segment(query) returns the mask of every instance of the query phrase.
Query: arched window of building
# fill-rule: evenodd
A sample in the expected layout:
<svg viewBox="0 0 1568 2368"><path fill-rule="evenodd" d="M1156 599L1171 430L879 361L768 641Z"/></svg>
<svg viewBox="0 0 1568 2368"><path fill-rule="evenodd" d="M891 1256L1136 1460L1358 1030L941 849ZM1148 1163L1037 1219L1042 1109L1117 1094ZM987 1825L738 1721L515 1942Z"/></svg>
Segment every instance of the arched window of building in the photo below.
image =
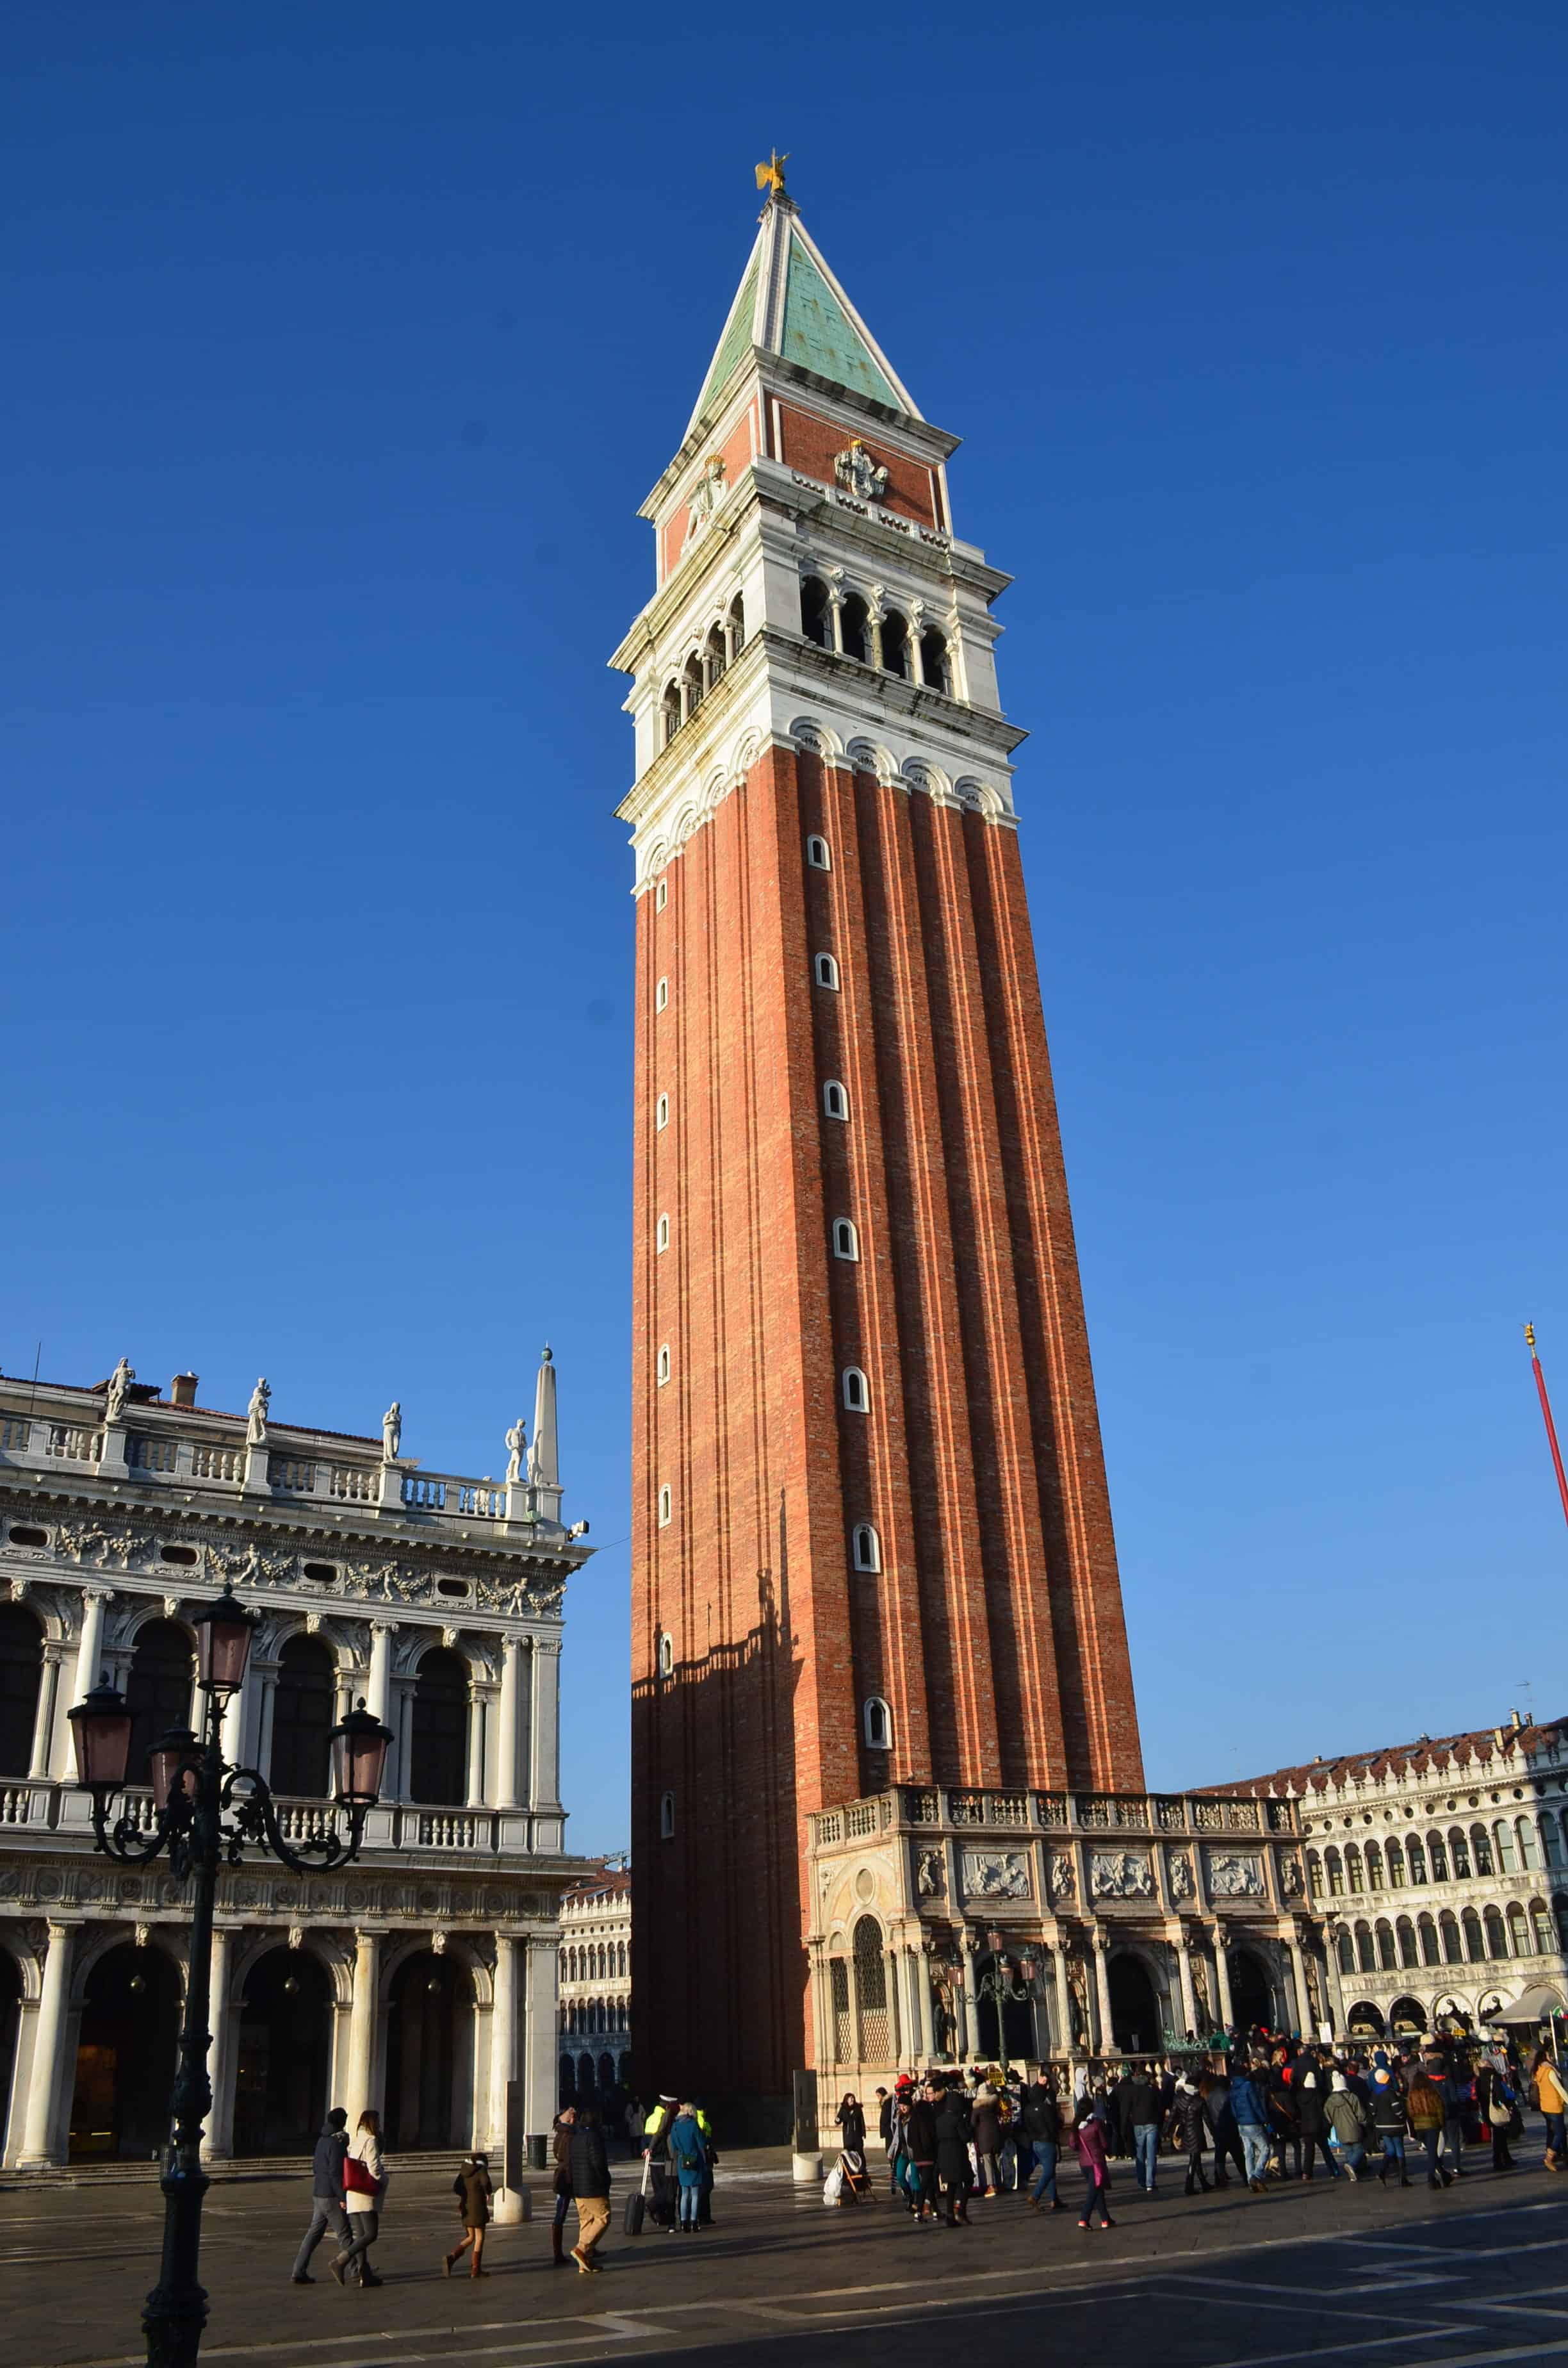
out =
<svg viewBox="0 0 1568 2368"><path fill-rule="evenodd" d="M1409 1879L1413 1884L1425 1884L1427 1880L1427 1867L1423 1844L1419 1837L1413 1835L1408 1838L1407 1849Z"/></svg>
<svg viewBox="0 0 1568 2368"><path fill-rule="evenodd" d="M1500 1819L1494 1825L1494 1837L1497 1867L1501 1873L1513 1873L1519 1870L1515 1849L1513 1830L1507 1820Z"/></svg>
<svg viewBox="0 0 1568 2368"><path fill-rule="evenodd" d="M676 1805L674 1791L666 1791L661 1795L660 1811L660 1839L672 1839L675 1833Z"/></svg>
<svg viewBox="0 0 1568 2368"><path fill-rule="evenodd" d="M1360 1970L1370 1972L1377 1970L1377 1955L1371 1929L1369 1925L1363 1921L1357 1924L1355 1930L1358 1957Z"/></svg>
<svg viewBox="0 0 1568 2368"><path fill-rule="evenodd" d="M415 1803L444 1806L461 1805L465 1800L468 1711L468 1668L456 1651L438 1646L426 1653L419 1665L413 1702L410 1793Z"/></svg>
<svg viewBox="0 0 1568 2368"><path fill-rule="evenodd" d="M702 665L699 655L694 651L687 661L681 678L683 720L687 720L696 713L703 697L704 689Z"/></svg>
<svg viewBox="0 0 1568 2368"><path fill-rule="evenodd" d="M1534 1816L1525 1816L1516 1819L1515 1831L1520 1872L1534 1872L1540 1870L1540 1861L1538 1835Z"/></svg>
<svg viewBox="0 0 1568 2368"><path fill-rule="evenodd" d="M881 1570L880 1543L877 1532L871 1524L864 1522L855 1525L852 1534L852 1559L854 1568L858 1571L875 1573Z"/></svg>
<svg viewBox="0 0 1568 2368"><path fill-rule="evenodd" d="M661 1527L669 1525L673 1517L673 1502L671 1487L667 1484L661 1486L658 1492L658 1522Z"/></svg>
<svg viewBox="0 0 1568 2368"><path fill-rule="evenodd" d="M846 1088L838 1080L827 1080L824 1087L824 1112L829 1118L846 1121L849 1115L848 1099Z"/></svg>
<svg viewBox="0 0 1568 2368"><path fill-rule="evenodd" d="M853 1933L855 1990L858 2026L858 2061L881 2064L890 2054L891 2024L887 1989L887 1966L881 1929L875 1918L868 1915L858 1919Z"/></svg>
<svg viewBox="0 0 1568 2368"><path fill-rule="evenodd" d="M1379 1919L1376 1928L1376 1933L1379 1961L1381 1969L1393 1969L1396 1964L1393 1934L1387 1919Z"/></svg>
<svg viewBox="0 0 1568 2368"><path fill-rule="evenodd" d="M1462 1913L1462 1919L1466 1957L1471 1962L1483 1962L1487 1953L1485 1938L1479 1915L1473 1907L1466 1907Z"/></svg>
<svg viewBox="0 0 1568 2368"><path fill-rule="evenodd" d="M705 689L711 689L724 675L729 660L725 633L722 623L715 622L708 634L703 652L703 666Z"/></svg>
<svg viewBox="0 0 1568 2368"><path fill-rule="evenodd" d="M1478 1875L1490 1876L1494 1871L1491 1842L1483 1826L1477 1824L1471 1828L1470 1840L1475 1872Z"/></svg>
<svg viewBox="0 0 1568 2368"><path fill-rule="evenodd" d="M1506 1959L1509 1953L1504 1919L1499 1909L1494 1906L1486 1908L1483 1913L1487 1957L1494 1959Z"/></svg>
<svg viewBox="0 0 1568 2368"><path fill-rule="evenodd" d="M878 1697L873 1697L865 1702L863 1714L865 1739L869 1748L881 1750L891 1749L892 1736L891 1712L885 1701Z"/></svg>
<svg viewBox="0 0 1568 2368"><path fill-rule="evenodd" d="M1331 1846L1325 1853L1325 1860L1330 1895L1334 1896L1342 1896L1345 1891L1343 1862L1338 1850Z"/></svg>
<svg viewBox="0 0 1568 2368"><path fill-rule="evenodd" d="M656 1382L658 1386L663 1386L669 1381L671 1373L671 1357L668 1344L662 1344L658 1351L656 1365Z"/></svg>
<svg viewBox="0 0 1568 2368"><path fill-rule="evenodd" d="M668 1248L670 1237L670 1222L667 1213L661 1213L657 1220L655 1239L657 1252L662 1253Z"/></svg>
<svg viewBox="0 0 1568 2368"><path fill-rule="evenodd" d="M655 992L655 1012L662 1012L668 1007L668 977L661 977L657 983Z"/></svg>
<svg viewBox="0 0 1568 2368"><path fill-rule="evenodd" d="M813 959L813 973L814 982L818 986L836 991L840 984L838 969L835 957L830 953L824 951L816 953Z"/></svg>
<svg viewBox="0 0 1568 2368"><path fill-rule="evenodd" d="M808 866L826 871L831 869L831 857L828 843L822 835L812 834L806 838L806 859Z"/></svg>
<svg viewBox="0 0 1568 2368"><path fill-rule="evenodd" d="M191 1724L194 1657L189 1634L171 1620L155 1620L139 1630L125 1693L132 1722L127 1768L129 1783L141 1786L150 1782L147 1754L169 1728L187 1728Z"/></svg>
<svg viewBox="0 0 1568 2368"><path fill-rule="evenodd" d="M43 1634L37 1618L23 1604L0 1604L0 1776L26 1778L29 1772L42 1668ZM135 1784L146 1781L140 1767L131 1763L128 1780ZM186 1686L186 1715L189 1703L189 1681ZM92 1671L91 1683L97 1684L99 1671ZM186 1725L185 1714L173 1724Z"/></svg>
<svg viewBox="0 0 1568 2368"><path fill-rule="evenodd" d="M1435 1966L1440 1964L1441 1958L1437 1930L1431 1914L1423 1913L1418 1919L1418 1930L1422 1962L1427 1966Z"/></svg>
<svg viewBox="0 0 1568 2368"><path fill-rule="evenodd" d="M1353 1843L1346 1846L1345 1853L1347 1886L1352 1894L1360 1894L1365 1888L1363 1878L1361 1854L1358 1846Z"/></svg>
<svg viewBox="0 0 1568 2368"><path fill-rule="evenodd" d="M673 677L666 685L661 703L662 746L668 746L678 731L682 721L680 686Z"/></svg>
<svg viewBox="0 0 1568 2368"><path fill-rule="evenodd" d="M1540 1828L1540 1836L1545 1865L1550 1868L1559 1867L1562 1862L1561 1841L1556 1816L1550 1810L1541 1815Z"/></svg>
<svg viewBox="0 0 1568 2368"><path fill-rule="evenodd" d="M655 1129L661 1132L667 1127L669 1120L669 1105L667 1094L659 1094L655 1103Z"/></svg>
<svg viewBox="0 0 1568 2368"><path fill-rule="evenodd" d="M862 1369L851 1366L844 1370L842 1380L843 1405L846 1410L863 1413L869 1412L869 1383Z"/></svg>
<svg viewBox="0 0 1568 2368"><path fill-rule="evenodd" d="M656 913L665 910L667 903L668 886L667 880L661 876L655 883L654 894L654 908Z"/></svg>
<svg viewBox="0 0 1568 2368"><path fill-rule="evenodd" d="M1324 1873L1321 1854L1315 1850L1308 1850L1307 1857L1309 1892L1313 1898L1322 1897L1324 1891Z"/></svg>
<svg viewBox="0 0 1568 2368"><path fill-rule="evenodd" d="M319 1799L327 1797L329 1774L328 1736L335 1723L335 1671L333 1656L321 1639L294 1634L282 1645L274 1697L269 1780L274 1793Z"/></svg>
<svg viewBox="0 0 1568 2368"><path fill-rule="evenodd" d="M1449 1830L1449 1844L1453 1878L1460 1880L1469 1879L1471 1873L1468 1841L1462 1828L1456 1827Z"/></svg>
<svg viewBox="0 0 1568 2368"><path fill-rule="evenodd" d="M1531 1903L1530 1915L1535 1952L1539 1954L1553 1953L1556 1945L1550 1913L1544 1901L1538 1899Z"/></svg>
<svg viewBox="0 0 1568 2368"><path fill-rule="evenodd" d="M1338 1962L1341 1971L1352 1975L1357 1969L1355 1947L1353 1937L1348 1928L1340 1927L1337 1942Z"/></svg>
<svg viewBox="0 0 1568 2368"><path fill-rule="evenodd" d="M841 646L844 655L865 663L869 659L869 633L868 603L859 594L849 594L843 602L840 614Z"/></svg>
<svg viewBox="0 0 1568 2368"><path fill-rule="evenodd" d="M881 629L882 669L901 678L908 678L911 666L908 627L905 618L898 610L888 609Z"/></svg>
<svg viewBox="0 0 1568 2368"><path fill-rule="evenodd" d="M1405 1881L1403 1851L1399 1841L1391 1839L1386 1847L1386 1862L1389 1888L1395 1889L1403 1887ZM1413 1844L1413 1849L1419 1846Z"/></svg>
<svg viewBox="0 0 1568 2368"><path fill-rule="evenodd" d="M625 1978L628 1969L628 1954L626 1945L623 1941L618 1944L617 1952L618 1962L617 1965L618 1976Z"/></svg>
<svg viewBox="0 0 1568 2368"><path fill-rule="evenodd" d="M1448 1964L1460 1964L1463 1962L1464 1953L1459 1922L1451 1910L1443 1910L1440 1916L1439 1926L1444 1962Z"/></svg>
<svg viewBox="0 0 1568 2368"><path fill-rule="evenodd" d="M950 695L952 688L947 642L943 634L936 629L929 629L921 635L919 645L922 679L926 686Z"/></svg>
<svg viewBox="0 0 1568 2368"><path fill-rule="evenodd" d="M857 1230L852 1221L841 1218L834 1221L832 1230L833 1255L837 1258L858 1262L859 1255Z"/></svg>
<svg viewBox="0 0 1568 2368"><path fill-rule="evenodd" d="M1446 1883L1449 1879L1447 1847L1444 1838L1435 1831L1428 1834L1426 1840L1426 1850L1433 1883Z"/></svg>
<svg viewBox="0 0 1568 2368"><path fill-rule="evenodd" d="M1522 1903L1516 1900L1509 1903L1506 1918L1510 1954L1517 1958L1531 1953L1531 1949L1526 1911Z"/></svg>
<svg viewBox="0 0 1568 2368"><path fill-rule="evenodd" d="M1406 1917L1397 1918L1395 1927L1400 1963L1403 1966L1414 1967L1420 1964L1415 1931L1412 1920Z"/></svg>
<svg viewBox="0 0 1568 2368"><path fill-rule="evenodd" d="M729 659L732 664L744 647L746 636L744 596L738 592L731 602L726 621L726 634Z"/></svg>
<svg viewBox="0 0 1568 2368"><path fill-rule="evenodd" d="M801 598L802 632L804 637L824 650L832 650L834 646L830 607L826 585L818 578L811 575L802 581Z"/></svg>
<svg viewBox="0 0 1568 2368"><path fill-rule="evenodd" d="M1384 1886L1383 1865L1380 1845L1375 1841L1369 1841L1366 1850L1366 1868L1369 1888L1381 1891Z"/></svg>
<svg viewBox="0 0 1568 2368"><path fill-rule="evenodd" d="M667 1678L674 1674L675 1654L673 1637L667 1631L660 1634L657 1651L657 1664L660 1676Z"/></svg>

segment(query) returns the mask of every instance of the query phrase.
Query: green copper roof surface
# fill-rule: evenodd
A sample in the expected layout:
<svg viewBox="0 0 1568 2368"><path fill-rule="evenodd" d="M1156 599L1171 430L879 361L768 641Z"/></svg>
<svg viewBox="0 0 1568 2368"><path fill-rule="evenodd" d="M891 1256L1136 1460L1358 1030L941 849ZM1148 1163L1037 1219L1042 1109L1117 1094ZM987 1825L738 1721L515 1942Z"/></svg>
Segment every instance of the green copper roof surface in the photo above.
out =
<svg viewBox="0 0 1568 2368"><path fill-rule="evenodd" d="M816 266L799 241L791 239L781 350L785 358L834 382L901 410L904 407Z"/></svg>
<svg viewBox="0 0 1568 2368"><path fill-rule="evenodd" d="M705 407L710 398L719 393L750 348L758 266L754 262L744 281L722 335L698 408Z"/></svg>

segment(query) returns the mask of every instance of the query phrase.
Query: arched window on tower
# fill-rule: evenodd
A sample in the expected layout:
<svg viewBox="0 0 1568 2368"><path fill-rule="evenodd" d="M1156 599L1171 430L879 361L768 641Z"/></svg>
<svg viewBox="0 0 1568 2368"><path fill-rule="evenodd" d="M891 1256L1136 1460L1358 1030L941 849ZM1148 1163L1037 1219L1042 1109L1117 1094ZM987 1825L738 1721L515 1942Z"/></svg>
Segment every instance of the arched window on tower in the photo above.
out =
<svg viewBox="0 0 1568 2368"><path fill-rule="evenodd" d="M890 1749L892 1743L891 1710L885 1701L879 1697L871 1697L865 1702L863 1714L865 1739L869 1748L879 1750Z"/></svg>
<svg viewBox="0 0 1568 2368"><path fill-rule="evenodd" d="M907 678L910 672L910 654L908 626L905 618L897 610L888 609L881 628L882 669L901 678Z"/></svg>
<svg viewBox="0 0 1568 2368"><path fill-rule="evenodd" d="M729 662L733 664L744 645L746 638L744 597L737 592L731 603L725 624L726 643Z"/></svg>
<svg viewBox="0 0 1568 2368"><path fill-rule="evenodd" d="M856 1525L852 1532L852 1560L854 1568L859 1572L878 1573L881 1569L880 1541L875 1528L869 1523L863 1522Z"/></svg>
<svg viewBox="0 0 1568 2368"><path fill-rule="evenodd" d="M857 1230L851 1220L841 1218L834 1221L832 1228L833 1255L837 1258L849 1261L858 1261L859 1257Z"/></svg>
<svg viewBox="0 0 1568 2368"><path fill-rule="evenodd" d="M845 655L864 663L869 659L869 631L868 604L862 596L851 593L843 602L840 622L842 648Z"/></svg>
<svg viewBox="0 0 1568 2368"><path fill-rule="evenodd" d="M840 984L837 962L831 953L820 952L813 957L813 971L814 982L818 986L837 991Z"/></svg>
<svg viewBox="0 0 1568 2368"><path fill-rule="evenodd" d="M846 1088L838 1080L827 1080L824 1087L824 1112L828 1118L847 1121L849 1114L848 1100Z"/></svg>
<svg viewBox="0 0 1568 2368"><path fill-rule="evenodd" d="M944 636L937 629L927 629L921 636L919 644L922 677L925 685L946 694L951 694L951 680L947 643Z"/></svg>
<svg viewBox="0 0 1568 2368"><path fill-rule="evenodd" d="M683 719L687 719L695 713L701 701L705 689L701 658L694 651L687 660L682 675Z"/></svg>
<svg viewBox="0 0 1568 2368"><path fill-rule="evenodd" d="M722 677L728 665L728 648L723 626L717 622L710 629L704 646L703 666L705 689L711 689Z"/></svg>
<svg viewBox="0 0 1568 2368"><path fill-rule="evenodd" d="M831 650L834 645L830 608L826 586L820 578L809 576L802 580L801 595L801 630L804 637L824 650Z"/></svg>
<svg viewBox="0 0 1568 2368"><path fill-rule="evenodd" d="M670 1238L670 1223L667 1213L661 1213L657 1219L655 1234L656 1252L662 1253L668 1248Z"/></svg>
<svg viewBox="0 0 1568 2368"><path fill-rule="evenodd" d="M668 746L679 730L682 721L680 685L673 677L665 687L661 704L662 745Z"/></svg>
<svg viewBox="0 0 1568 2368"><path fill-rule="evenodd" d="M671 1353L668 1344L662 1344L658 1351L656 1365L656 1376L657 1385L663 1386L669 1381L671 1373Z"/></svg>
<svg viewBox="0 0 1568 2368"><path fill-rule="evenodd" d="M676 1827L676 1797L673 1791L666 1791L661 1795L660 1809L660 1839L674 1839Z"/></svg>
<svg viewBox="0 0 1568 2368"><path fill-rule="evenodd" d="M806 842L806 859L808 866L826 871L831 869L831 860L828 843L822 836L814 834L808 837Z"/></svg>
<svg viewBox="0 0 1568 2368"><path fill-rule="evenodd" d="M869 1386L866 1376L861 1369L851 1366L844 1370L842 1383L843 1404L846 1410L863 1413L869 1412Z"/></svg>
<svg viewBox="0 0 1568 2368"><path fill-rule="evenodd" d="M675 1652L673 1637L667 1631L659 1636L657 1654L657 1665L660 1677L666 1678L673 1675L675 1664Z"/></svg>

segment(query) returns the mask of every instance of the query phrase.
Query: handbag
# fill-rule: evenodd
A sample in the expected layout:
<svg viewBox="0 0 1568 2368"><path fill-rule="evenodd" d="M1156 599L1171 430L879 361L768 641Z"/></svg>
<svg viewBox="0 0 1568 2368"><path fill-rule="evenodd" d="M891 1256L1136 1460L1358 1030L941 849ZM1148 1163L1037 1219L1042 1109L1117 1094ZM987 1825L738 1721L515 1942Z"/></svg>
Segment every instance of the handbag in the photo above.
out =
<svg viewBox="0 0 1568 2368"><path fill-rule="evenodd" d="M344 2184L347 2192L376 2198L381 2192L381 2182L376 2179L363 2160L351 2154L346 2157L344 2165Z"/></svg>

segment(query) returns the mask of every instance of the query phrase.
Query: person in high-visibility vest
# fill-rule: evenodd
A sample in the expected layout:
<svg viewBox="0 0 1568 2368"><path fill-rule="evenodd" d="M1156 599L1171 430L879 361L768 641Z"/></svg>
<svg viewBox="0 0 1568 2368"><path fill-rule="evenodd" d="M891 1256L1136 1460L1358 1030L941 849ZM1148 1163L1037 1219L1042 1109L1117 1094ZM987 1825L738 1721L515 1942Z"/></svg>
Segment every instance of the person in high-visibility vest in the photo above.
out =
<svg viewBox="0 0 1568 2368"><path fill-rule="evenodd" d="M654 2219L673 2232L676 2225L671 2191L668 2135L676 2112L677 2100L663 2093L644 2121L642 2153L649 2165L651 2195L649 2200Z"/></svg>

